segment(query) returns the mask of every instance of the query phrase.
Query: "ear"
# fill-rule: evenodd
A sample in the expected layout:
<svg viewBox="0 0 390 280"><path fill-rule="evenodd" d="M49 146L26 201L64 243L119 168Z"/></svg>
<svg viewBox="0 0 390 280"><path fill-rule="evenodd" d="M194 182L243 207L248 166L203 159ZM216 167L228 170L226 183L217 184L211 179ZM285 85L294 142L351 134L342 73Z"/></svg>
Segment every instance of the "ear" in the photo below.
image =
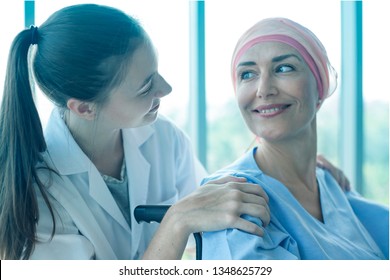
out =
<svg viewBox="0 0 390 280"><path fill-rule="evenodd" d="M95 107L93 103L77 100L79 99L77 99L72 98L67 101L67 105L68 109L72 111L74 113L81 118L88 120L94 120L96 116Z"/></svg>
<svg viewBox="0 0 390 280"><path fill-rule="evenodd" d="M322 105L322 100L320 99L318 99L316 106L316 110L318 113L318 111Z"/></svg>

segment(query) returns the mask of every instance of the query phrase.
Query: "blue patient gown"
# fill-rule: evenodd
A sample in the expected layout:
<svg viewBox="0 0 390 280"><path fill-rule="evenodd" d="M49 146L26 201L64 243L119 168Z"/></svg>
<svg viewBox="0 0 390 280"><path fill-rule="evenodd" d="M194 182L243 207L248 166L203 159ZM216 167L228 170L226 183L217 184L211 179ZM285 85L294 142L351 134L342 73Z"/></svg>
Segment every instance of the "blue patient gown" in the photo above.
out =
<svg viewBox="0 0 390 280"><path fill-rule="evenodd" d="M268 193L271 216L270 224L266 227L264 236L260 237L235 229L230 229L214 232L204 232L202 259L239 259L243 260L266 259L270 260L275 259L359 259L363 260L374 259L388 259L389 253L389 211L387 207L369 202L354 192L344 193L332 176L327 171L317 168L317 174L323 218L323 223L316 219L305 210L282 183L264 174L256 164L254 157L255 148L231 165L207 178L204 182L228 175L247 178L249 182L259 184ZM244 215L245 218L261 226L261 220L250 216Z"/></svg>

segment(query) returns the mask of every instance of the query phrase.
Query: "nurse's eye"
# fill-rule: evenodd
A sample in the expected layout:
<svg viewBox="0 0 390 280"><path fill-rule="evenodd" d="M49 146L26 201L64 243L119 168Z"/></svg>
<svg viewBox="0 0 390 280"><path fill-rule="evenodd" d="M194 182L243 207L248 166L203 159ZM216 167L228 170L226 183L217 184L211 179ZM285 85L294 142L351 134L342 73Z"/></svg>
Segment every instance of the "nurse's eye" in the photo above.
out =
<svg viewBox="0 0 390 280"><path fill-rule="evenodd" d="M151 90L153 86L153 84L152 79L140 93L139 96L144 96L148 94Z"/></svg>
<svg viewBox="0 0 390 280"><path fill-rule="evenodd" d="M242 71L239 75L240 80L248 80L254 78L256 75L257 74L252 71Z"/></svg>
<svg viewBox="0 0 390 280"><path fill-rule="evenodd" d="M292 66L287 64L282 64L284 65L281 65L276 68L276 72L279 73L285 73L294 71L296 69Z"/></svg>

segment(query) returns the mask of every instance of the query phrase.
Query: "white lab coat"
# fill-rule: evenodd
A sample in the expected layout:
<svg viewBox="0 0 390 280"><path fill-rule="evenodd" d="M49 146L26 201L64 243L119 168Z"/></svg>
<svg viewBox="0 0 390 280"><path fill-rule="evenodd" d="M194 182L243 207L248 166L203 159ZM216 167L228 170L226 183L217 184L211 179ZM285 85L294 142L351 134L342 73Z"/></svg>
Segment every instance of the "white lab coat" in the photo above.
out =
<svg viewBox="0 0 390 280"><path fill-rule="evenodd" d="M46 170L39 170L40 177L44 183L51 186L47 189L55 213L56 223L56 230L54 238L50 239L52 224L50 213L39 192L37 190L38 202L40 210L37 231L38 238L42 241L36 244L31 259L136 259L141 258L159 224L137 224L133 215L134 208L138 205L145 204L172 204L194 190L200 183L206 172L194 155L187 136L167 119L161 116L152 124L143 127L123 130L123 141L127 173L129 181L129 193L131 213L131 230L100 174L96 168L76 143L60 115L59 111L55 109L52 114L45 132L45 137L47 144L47 151L44 156L50 167L54 168L60 176Z"/></svg>

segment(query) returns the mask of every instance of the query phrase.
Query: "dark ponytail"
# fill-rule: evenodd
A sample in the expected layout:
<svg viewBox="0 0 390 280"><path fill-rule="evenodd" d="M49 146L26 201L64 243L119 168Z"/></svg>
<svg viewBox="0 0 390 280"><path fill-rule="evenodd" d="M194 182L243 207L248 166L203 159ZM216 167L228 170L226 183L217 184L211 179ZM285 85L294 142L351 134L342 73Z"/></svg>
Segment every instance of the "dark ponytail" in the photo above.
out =
<svg viewBox="0 0 390 280"><path fill-rule="evenodd" d="M91 4L82 4L66 7L52 14L38 29L34 28L20 32L12 43L7 69L3 99L0 110L0 259L26 259L30 257L36 242L36 228L39 212L35 190L40 191L51 213L53 224L52 237L55 230L54 214L45 191L45 187L40 181L37 174L37 164L46 168L42 156L46 146L38 113L34 101L29 73L33 73L35 81L44 94L59 107L66 108L69 97L102 105L108 97L108 93L122 82L128 70L128 66L134 52L141 44L149 42L149 38L137 20L114 8ZM29 54L33 49L30 45L37 43L29 72Z"/></svg>
<svg viewBox="0 0 390 280"><path fill-rule="evenodd" d="M28 67L28 59L33 29L28 29L19 33L13 42L9 54L2 102L0 109L0 228L0 259L19 259L28 258L32 251L35 242L36 222L38 218L38 207L34 187L34 183L43 188L37 176L36 165L41 159L41 152L45 151L46 147L41 124L34 100L30 83Z"/></svg>

